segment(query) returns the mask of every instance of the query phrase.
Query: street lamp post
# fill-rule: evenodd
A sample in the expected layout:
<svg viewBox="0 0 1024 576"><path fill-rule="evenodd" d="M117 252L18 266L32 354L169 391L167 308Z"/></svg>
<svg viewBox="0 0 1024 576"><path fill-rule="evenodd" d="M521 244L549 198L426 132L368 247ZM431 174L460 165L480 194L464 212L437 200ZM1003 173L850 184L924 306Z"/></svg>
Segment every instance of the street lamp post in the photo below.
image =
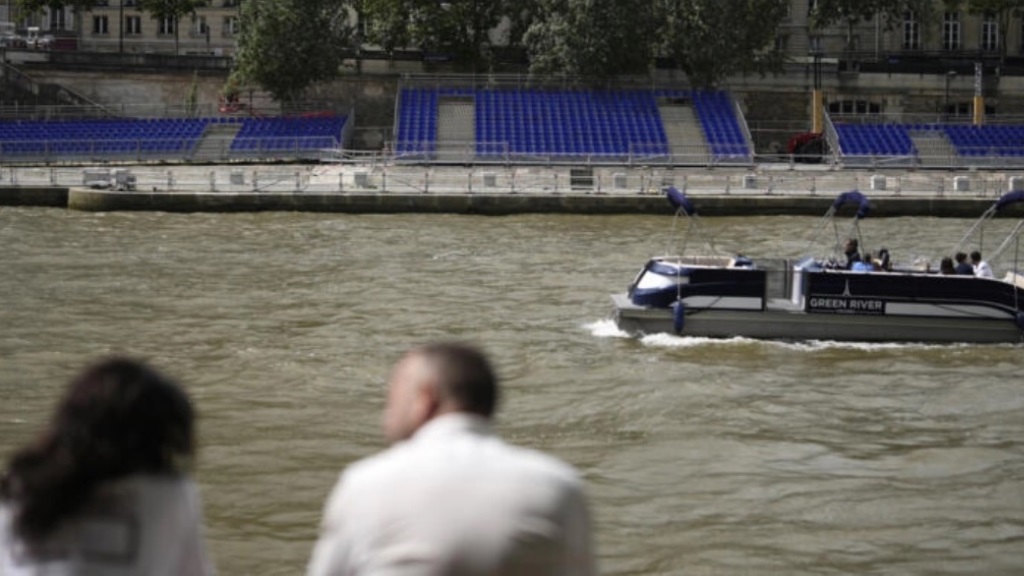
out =
<svg viewBox="0 0 1024 576"><path fill-rule="evenodd" d="M956 77L957 73L955 70L949 70L945 76L945 93L943 115L944 121L947 121L949 117L950 95L950 82Z"/></svg>

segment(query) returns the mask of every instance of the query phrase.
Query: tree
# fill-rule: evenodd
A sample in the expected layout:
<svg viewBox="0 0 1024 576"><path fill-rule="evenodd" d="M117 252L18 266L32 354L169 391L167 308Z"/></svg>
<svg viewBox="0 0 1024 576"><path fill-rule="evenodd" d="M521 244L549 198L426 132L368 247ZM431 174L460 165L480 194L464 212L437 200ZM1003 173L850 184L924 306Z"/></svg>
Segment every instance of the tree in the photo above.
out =
<svg viewBox="0 0 1024 576"><path fill-rule="evenodd" d="M181 16L194 12L197 7L206 5L206 0L138 0L137 6L141 10L150 14L155 20L162 21L174 22L175 54L179 53L179 27Z"/></svg>
<svg viewBox="0 0 1024 576"><path fill-rule="evenodd" d="M530 73L540 75L560 75L588 77L597 80L618 74L647 74L653 61L654 3L647 0L541 0L533 8L540 8L532 13L534 19L522 35L522 42L530 57Z"/></svg>
<svg viewBox="0 0 1024 576"><path fill-rule="evenodd" d="M354 27L350 24L348 3L335 0L247 0L242 6L238 47L232 81L256 84L282 102L292 102L311 84L336 77L345 56L352 47Z"/></svg>
<svg viewBox="0 0 1024 576"><path fill-rule="evenodd" d="M41 13L48 9L52 11L57 11L66 8L72 8L76 22L75 29L81 29L81 24L77 20L79 19L81 12L90 10L98 4L98 0L16 0L16 4L20 12L27 14L37 13Z"/></svg>
<svg viewBox="0 0 1024 576"><path fill-rule="evenodd" d="M739 73L766 73L779 68L785 56L774 47L775 35L780 24L787 14L789 1L785 0L667 0L659 3L657 20L661 23L653 37L660 39L659 52L676 63L687 75L694 86L700 88L713 87L728 75Z"/></svg>
<svg viewBox="0 0 1024 576"><path fill-rule="evenodd" d="M380 45L389 54L400 48L417 48L429 53L444 54L457 62L468 66L475 71L486 68L491 64L489 32L498 26L511 2L504 0L453 0L442 2L435 0L362 0L359 15L366 20L366 42Z"/></svg>
<svg viewBox="0 0 1024 576"><path fill-rule="evenodd" d="M89 10L97 5L97 0L17 0L17 5L20 10L27 13L40 13L45 9L58 10L69 7L76 11Z"/></svg>

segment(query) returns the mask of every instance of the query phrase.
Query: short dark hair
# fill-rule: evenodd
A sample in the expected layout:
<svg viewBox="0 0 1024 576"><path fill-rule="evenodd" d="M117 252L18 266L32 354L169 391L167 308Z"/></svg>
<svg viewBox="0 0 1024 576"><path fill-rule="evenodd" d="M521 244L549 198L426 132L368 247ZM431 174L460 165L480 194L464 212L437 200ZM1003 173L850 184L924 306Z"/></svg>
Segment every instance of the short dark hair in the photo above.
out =
<svg viewBox="0 0 1024 576"><path fill-rule="evenodd" d="M443 342L425 345L414 351L419 354L429 363L438 376L441 394L451 400L463 410L489 418L496 410L500 394L496 376L489 361L483 352L469 345L455 342Z"/></svg>
<svg viewBox="0 0 1024 576"><path fill-rule="evenodd" d="M116 357L101 361L89 367L72 380L49 427L36 442L14 454L0 486L0 498L18 503L13 526L16 534L30 542L45 538L65 519L77 513L101 483L137 473L178 473L194 452L194 412L188 397L177 384L140 361Z"/></svg>
<svg viewBox="0 0 1024 576"><path fill-rule="evenodd" d="M967 254L963 252L957 252L955 255L955 260L959 263L960 263L964 262L967 258Z"/></svg>
<svg viewBox="0 0 1024 576"><path fill-rule="evenodd" d="M970 257L972 261L981 261L982 257L981 256L981 252L976 250L971 252Z"/></svg>

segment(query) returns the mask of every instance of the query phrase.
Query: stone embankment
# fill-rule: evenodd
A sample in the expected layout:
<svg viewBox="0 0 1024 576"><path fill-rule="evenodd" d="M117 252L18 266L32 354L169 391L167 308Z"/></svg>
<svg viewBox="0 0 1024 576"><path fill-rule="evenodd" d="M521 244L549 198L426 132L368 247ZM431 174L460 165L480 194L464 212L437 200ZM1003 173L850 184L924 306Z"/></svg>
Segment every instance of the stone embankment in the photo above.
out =
<svg viewBox="0 0 1024 576"><path fill-rule="evenodd" d="M17 173L7 169L0 186L0 205L60 207L90 211L144 210L174 212L218 212L297 211L355 213L398 213L403 212L502 215L526 213L605 214L671 214L673 210L660 191L669 184L687 191L704 216L749 215L823 215L840 191L864 189L871 199L873 217L922 216L975 218L1021 179L1006 173L975 173L962 175L908 171L794 170L693 169L689 170L613 169L607 174L597 173L581 185L578 171L571 168L510 167L494 169L458 167L378 167L318 165L283 167L187 166L170 170L139 166L136 190L98 190L81 186L82 168L37 169Z"/></svg>

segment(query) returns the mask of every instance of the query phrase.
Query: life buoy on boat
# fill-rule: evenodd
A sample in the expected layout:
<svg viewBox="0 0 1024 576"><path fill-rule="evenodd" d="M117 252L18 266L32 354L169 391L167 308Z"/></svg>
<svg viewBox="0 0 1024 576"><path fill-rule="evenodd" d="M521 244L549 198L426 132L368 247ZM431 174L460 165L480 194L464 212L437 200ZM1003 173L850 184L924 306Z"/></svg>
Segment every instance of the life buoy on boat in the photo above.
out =
<svg viewBox="0 0 1024 576"><path fill-rule="evenodd" d="M676 333L678 334L682 332L685 322L685 304L681 301L677 301L672 305L673 309L673 326Z"/></svg>

